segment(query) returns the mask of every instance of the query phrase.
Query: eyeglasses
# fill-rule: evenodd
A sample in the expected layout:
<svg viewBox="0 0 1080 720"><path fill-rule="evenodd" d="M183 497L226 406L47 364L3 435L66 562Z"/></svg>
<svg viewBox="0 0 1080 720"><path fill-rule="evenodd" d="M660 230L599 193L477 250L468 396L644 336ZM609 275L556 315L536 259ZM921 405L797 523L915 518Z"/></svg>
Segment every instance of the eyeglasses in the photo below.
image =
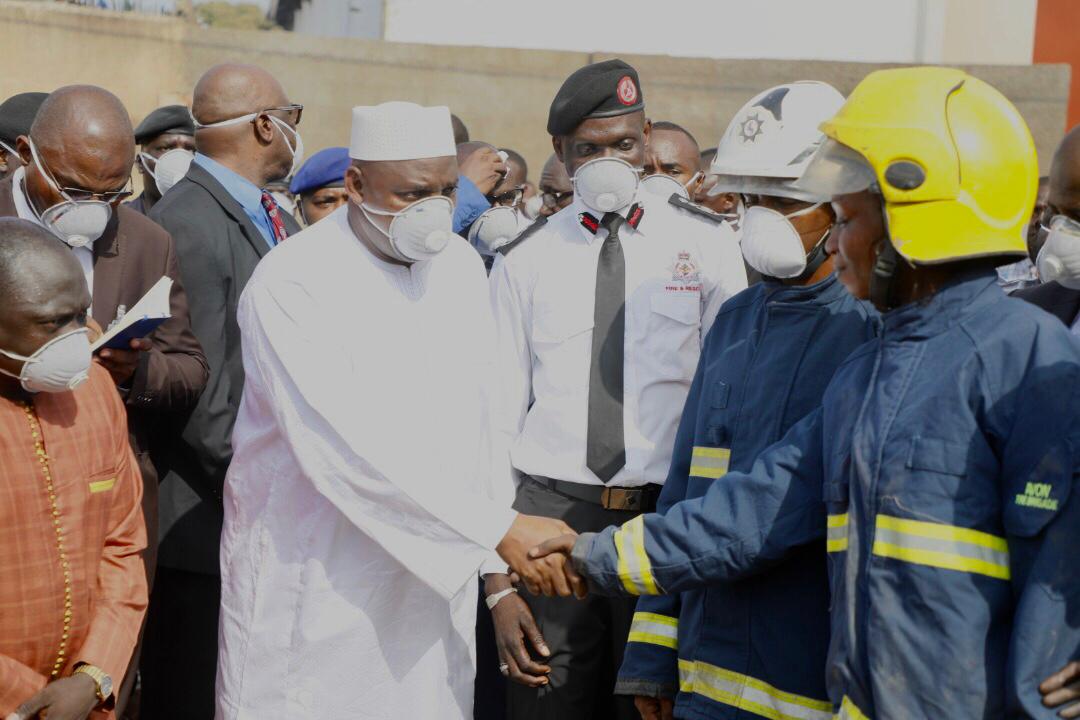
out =
<svg viewBox="0 0 1080 720"><path fill-rule="evenodd" d="M491 204L497 206L514 206L520 203L524 193L524 189L520 187L489 197Z"/></svg>
<svg viewBox="0 0 1080 720"><path fill-rule="evenodd" d="M543 205L549 207L562 207L569 203L573 196L573 190L560 192L556 191L554 192L548 191L541 194Z"/></svg>
<svg viewBox="0 0 1080 720"><path fill-rule="evenodd" d="M132 182L130 176L123 188L114 191L102 192L96 192L80 188L68 187L59 187L61 194L73 201L79 201L98 200L112 204L124 200L133 195Z"/></svg>
<svg viewBox="0 0 1080 720"><path fill-rule="evenodd" d="M267 108L259 112L259 114L270 112L296 113L294 125L299 125L301 120L304 107L302 104L293 103L288 105L276 107Z"/></svg>

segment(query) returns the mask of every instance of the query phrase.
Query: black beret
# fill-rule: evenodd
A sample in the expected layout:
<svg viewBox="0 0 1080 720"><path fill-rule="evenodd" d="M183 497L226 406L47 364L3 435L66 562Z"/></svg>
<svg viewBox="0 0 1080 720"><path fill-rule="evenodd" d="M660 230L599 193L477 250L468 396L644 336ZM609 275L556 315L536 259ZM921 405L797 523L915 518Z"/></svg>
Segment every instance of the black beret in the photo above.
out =
<svg viewBox="0 0 1080 720"><path fill-rule="evenodd" d="M134 130L136 144L143 145L161 134L168 133L187 135L194 135L195 130L192 118L188 108L182 105L168 105L157 109L148 114Z"/></svg>
<svg viewBox="0 0 1080 720"><path fill-rule="evenodd" d="M547 129L552 136L566 135L586 119L618 116L644 109L644 103L637 72L633 67L618 59L614 59L589 65L579 69L568 77L556 95L550 107Z"/></svg>
<svg viewBox="0 0 1080 720"><path fill-rule="evenodd" d="M21 135L28 135L39 108L47 97L49 93L39 92L27 92L12 96L0 104L0 140L13 148L16 140Z"/></svg>

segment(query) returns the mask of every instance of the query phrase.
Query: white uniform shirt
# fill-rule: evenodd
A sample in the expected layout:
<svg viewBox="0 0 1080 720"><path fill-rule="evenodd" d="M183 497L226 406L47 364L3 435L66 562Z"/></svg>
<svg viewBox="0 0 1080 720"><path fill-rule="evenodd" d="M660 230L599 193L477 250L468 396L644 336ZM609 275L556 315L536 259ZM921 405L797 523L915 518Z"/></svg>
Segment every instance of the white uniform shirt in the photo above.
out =
<svg viewBox="0 0 1080 720"><path fill-rule="evenodd" d="M586 465L587 415L597 263L606 232L602 227L595 236L581 225L578 214L587 210L578 199L497 260L490 279L498 337L499 404L495 447L522 473L591 485L603 484ZM747 286L744 263L734 233L727 224L716 224L674 207L655 195L638 193L646 212L636 230L625 223L619 231L626 267L624 378L624 423L626 463L607 485L622 488L663 483L668 472L676 428L698 361L701 344L722 302ZM512 503L514 474L503 459L504 495Z"/></svg>
<svg viewBox="0 0 1080 720"><path fill-rule="evenodd" d="M19 218L33 222L39 225L43 225L31 207L23 189L23 183L25 175L25 167L19 167L13 175L12 192L15 207ZM80 264L90 293L93 294L93 242L91 241L84 246L71 249Z"/></svg>

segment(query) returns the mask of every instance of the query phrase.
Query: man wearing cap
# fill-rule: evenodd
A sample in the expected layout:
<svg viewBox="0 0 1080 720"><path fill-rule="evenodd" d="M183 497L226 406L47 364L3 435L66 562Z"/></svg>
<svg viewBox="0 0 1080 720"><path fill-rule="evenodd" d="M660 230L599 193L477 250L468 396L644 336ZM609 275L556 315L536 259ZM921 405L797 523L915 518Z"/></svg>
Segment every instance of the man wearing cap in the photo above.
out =
<svg viewBox="0 0 1080 720"><path fill-rule="evenodd" d="M503 390L495 413L499 488L520 512L562 519L580 532L627 520L654 507L669 464L680 409L686 399L703 340L721 303L747 286L739 248L729 228L673 206L638 186L650 131L636 70L620 60L586 66L568 77L552 103L548 124L555 152L573 181L574 199L568 207L538 222L501 250L492 273L492 297L498 332L497 365ZM632 600L595 598L583 601L502 594L511 584L495 562L484 568L504 673L511 677L509 705L511 718L637 718L631 699L611 697L633 613ZM522 634L536 652L531 658Z"/></svg>
<svg viewBox="0 0 1080 720"><path fill-rule="evenodd" d="M237 310L247 379L233 437L235 455L226 480L221 563L223 580L217 718L471 718L477 570L498 549L508 562L521 560L535 539L570 529L559 520L520 517L493 496L486 385L492 374L494 334L482 262L464 240L452 233L453 202L458 176L449 109L394 102L354 109L349 168L344 176L349 202L271 252L255 270Z"/></svg>
<svg viewBox="0 0 1080 720"><path fill-rule="evenodd" d="M195 153L194 126L189 109L182 105L169 105L154 110L134 129L135 141L140 147L138 155L138 167L143 183L143 193L126 205L132 209L145 215L169 188L185 175Z"/></svg>
<svg viewBox="0 0 1080 720"><path fill-rule="evenodd" d="M29 134L31 126L41 105L48 96L46 92L27 92L15 95L0 103L0 180L5 180L13 175L15 171L24 165L16 146L16 141L19 136Z"/></svg>
<svg viewBox="0 0 1080 720"><path fill-rule="evenodd" d="M289 189L296 199L296 213L300 221L306 226L312 225L346 203L348 198L344 180L345 173L351 161L346 147L330 147L315 153L292 178Z"/></svg>

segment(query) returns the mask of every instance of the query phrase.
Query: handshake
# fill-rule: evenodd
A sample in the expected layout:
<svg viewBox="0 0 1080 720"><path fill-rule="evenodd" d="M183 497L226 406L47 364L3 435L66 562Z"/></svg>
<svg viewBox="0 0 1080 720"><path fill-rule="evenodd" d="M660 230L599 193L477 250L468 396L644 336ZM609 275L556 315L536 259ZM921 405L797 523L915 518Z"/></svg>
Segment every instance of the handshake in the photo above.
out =
<svg viewBox="0 0 1080 720"><path fill-rule="evenodd" d="M495 549L502 559L507 562L513 574L523 582L531 593L553 596L585 598L588 590L586 579L576 572L569 558L578 535L562 520L519 514L506 534Z"/></svg>

